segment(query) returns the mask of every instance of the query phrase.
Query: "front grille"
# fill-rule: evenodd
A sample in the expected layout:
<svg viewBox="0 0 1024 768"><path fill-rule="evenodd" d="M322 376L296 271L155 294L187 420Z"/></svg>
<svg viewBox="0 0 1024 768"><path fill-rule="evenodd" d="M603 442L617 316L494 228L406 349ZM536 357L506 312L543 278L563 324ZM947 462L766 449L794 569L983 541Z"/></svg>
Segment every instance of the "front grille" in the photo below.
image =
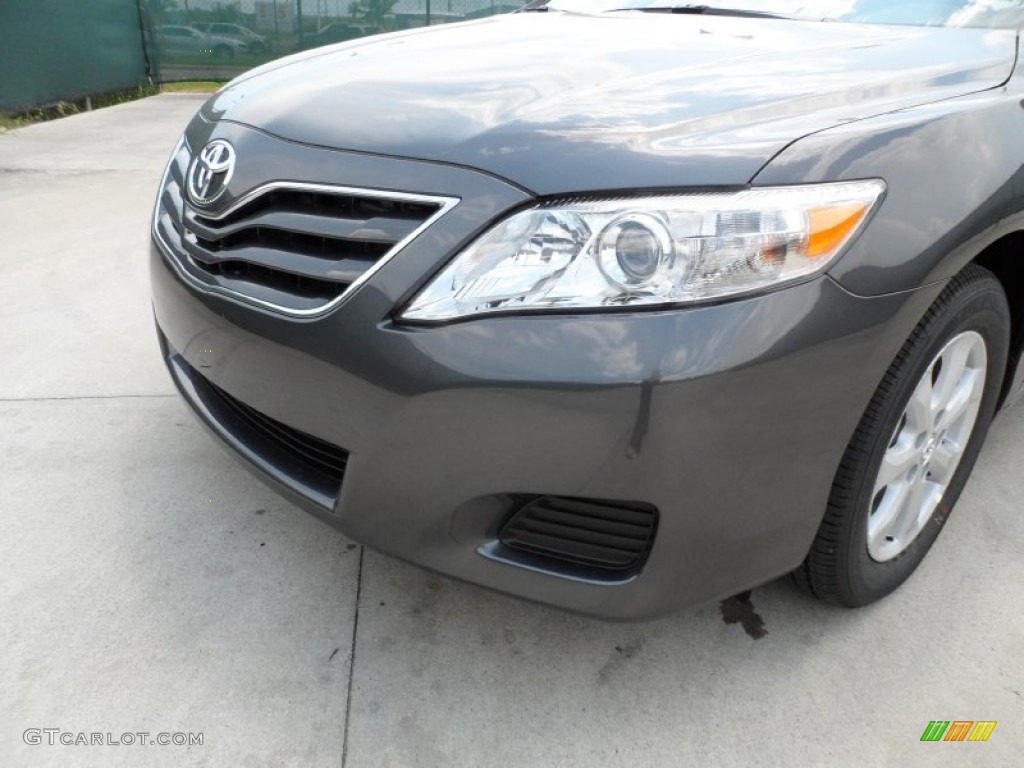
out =
<svg viewBox="0 0 1024 768"><path fill-rule="evenodd" d="M201 287L296 315L315 314L332 307L455 203L451 199L393 192L288 182L269 182L241 198L225 211L215 215L198 210L185 199L185 180L192 155L183 142L169 165L160 197L153 229L181 273Z"/></svg>
<svg viewBox="0 0 1024 768"><path fill-rule="evenodd" d="M501 529L498 537L501 544L513 551L528 553L553 562L556 568L565 563L606 572L635 572L642 566L650 550L656 531L658 512L651 504L544 496L530 502L516 512Z"/></svg>

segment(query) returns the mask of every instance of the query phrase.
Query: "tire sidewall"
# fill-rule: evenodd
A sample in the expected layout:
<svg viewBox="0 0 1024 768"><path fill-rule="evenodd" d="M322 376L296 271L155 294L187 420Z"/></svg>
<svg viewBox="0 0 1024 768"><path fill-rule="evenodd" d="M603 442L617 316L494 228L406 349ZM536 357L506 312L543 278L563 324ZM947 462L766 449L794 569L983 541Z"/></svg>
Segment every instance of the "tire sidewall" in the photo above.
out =
<svg viewBox="0 0 1024 768"><path fill-rule="evenodd" d="M1009 348L1009 326L1005 295L995 279L973 281L949 296L943 311L932 314L921 323L903 349L910 351L897 371L895 389L883 407L881 424L870 447L870 458L855 495L855 513L848 516L852 524L845 558L849 566L841 570L848 575L848 583L839 587L853 602L864 604L884 596L903 583L922 561L943 528L972 471L998 403ZM916 387L938 354L953 338L966 331L975 331L984 339L987 355L986 382L976 422L960 462L936 510L913 542L895 558L884 562L875 561L868 552L867 541L868 520L874 497L874 487L888 445Z"/></svg>

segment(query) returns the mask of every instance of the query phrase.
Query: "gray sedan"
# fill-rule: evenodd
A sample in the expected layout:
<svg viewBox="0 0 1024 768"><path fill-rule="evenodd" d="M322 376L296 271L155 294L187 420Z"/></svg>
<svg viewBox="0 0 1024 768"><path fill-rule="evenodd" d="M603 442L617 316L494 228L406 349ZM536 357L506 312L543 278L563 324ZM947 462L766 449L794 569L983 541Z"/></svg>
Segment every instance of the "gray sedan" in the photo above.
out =
<svg viewBox="0 0 1024 768"><path fill-rule="evenodd" d="M152 229L153 303L163 356L179 390L206 426L261 478L331 525L374 548L451 576L570 610L619 619L643 618L745 590L788 573L817 597L855 607L883 598L912 575L951 515L996 413L1020 395L1024 320L1024 76L1017 55L1021 3L734 0L691 6L618 0L606 12L555 0L506 17L373 37L291 56L245 74L214 95L193 119L173 153L161 186Z"/></svg>

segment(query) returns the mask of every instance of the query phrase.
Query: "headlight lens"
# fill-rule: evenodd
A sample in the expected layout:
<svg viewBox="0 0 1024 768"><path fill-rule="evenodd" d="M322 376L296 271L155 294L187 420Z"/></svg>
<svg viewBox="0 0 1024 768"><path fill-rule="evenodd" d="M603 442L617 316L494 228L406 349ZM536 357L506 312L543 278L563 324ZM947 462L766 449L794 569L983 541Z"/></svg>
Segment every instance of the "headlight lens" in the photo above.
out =
<svg viewBox="0 0 1024 768"><path fill-rule="evenodd" d="M785 284L826 270L859 229L886 189L881 179L791 187L760 188L728 193L685 194L627 199L555 202L520 212L499 223L451 261L416 297L402 315L407 320L437 322L496 312L527 311L677 304L735 296Z"/></svg>

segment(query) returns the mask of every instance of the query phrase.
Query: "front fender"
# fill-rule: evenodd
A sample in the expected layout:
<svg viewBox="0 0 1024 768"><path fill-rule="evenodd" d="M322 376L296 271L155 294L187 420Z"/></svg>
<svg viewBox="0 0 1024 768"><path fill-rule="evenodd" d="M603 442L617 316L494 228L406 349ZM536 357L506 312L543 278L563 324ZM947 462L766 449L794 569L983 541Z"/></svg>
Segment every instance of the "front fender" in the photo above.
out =
<svg viewBox="0 0 1024 768"><path fill-rule="evenodd" d="M882 177L888 185L886 198L863 233L828 273L845 288L856 295L872 296L914 289L950 278L1001 237L1024 228L1024 94L1019 77L1006 86L986 92L856 121L803 138L776 156L751 182L758 186Z"/></svg>

